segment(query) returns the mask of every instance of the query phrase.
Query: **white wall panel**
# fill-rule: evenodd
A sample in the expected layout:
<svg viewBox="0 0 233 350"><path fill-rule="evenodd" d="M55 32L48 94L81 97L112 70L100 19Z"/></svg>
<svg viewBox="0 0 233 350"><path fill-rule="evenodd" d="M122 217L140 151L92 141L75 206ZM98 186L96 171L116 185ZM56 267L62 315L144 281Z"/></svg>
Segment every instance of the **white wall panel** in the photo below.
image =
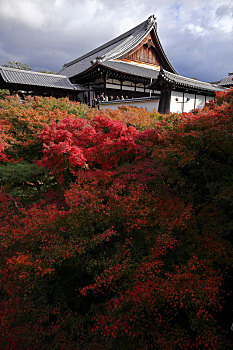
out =
<svg viewBox="0 0 233 350"><path fill-rule="evenodd" d="M198 108L203 108L205 104L205 96L201 95L196 95L196 102L195 106L196 110Z"/></svg>
<svg viewBox="0 0 233 350"><path fill-rule="evenodd" d="M183 112L187 112L187 113L194 109L195 95L195 94L184 93L184 107Z"/></svg>
<svg viewBox="0 0 233 350"><path fill-rule="evenodd" d="M182 92L172 91L171 94L170 111L172 113L181 113L182 111L183 94Z"/></svg>
<svg viewBox="0 0 233 350"><path fill-rule="evenodd" d="M157 112L158 110L159 100L155 99L156 100L142 101L133 101L135 100L129 101L122 100L119 102L113 102L115 101L109 102L99 103L100 109L106 110L104 109L108 108L114 110L118 109L119 106L131 106L139 108L144 108L148 110L149 111L153 111L155 108Z"/></svg>
<svg viewBox="0 0 233 350"><path fill-rule="evenodd" d="M111 84L107 83L106 86L106 88L115 89L121 89L121 86L119 85Z"/></svg>
<svg viewBox="0 0 233 350"><path fill-rule="evenodd" d="M127 86L123 85L122 88L123 91L127 90L134 91L135 91L135 87L133 86Z"/></svg>

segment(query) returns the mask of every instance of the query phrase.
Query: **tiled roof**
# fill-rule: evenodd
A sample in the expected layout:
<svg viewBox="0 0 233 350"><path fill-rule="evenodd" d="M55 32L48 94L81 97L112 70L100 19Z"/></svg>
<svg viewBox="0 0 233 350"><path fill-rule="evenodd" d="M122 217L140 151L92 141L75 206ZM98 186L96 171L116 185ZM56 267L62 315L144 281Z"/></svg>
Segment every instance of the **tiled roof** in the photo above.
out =
<svg viewBox="0 0 233 350"><path fill-rule="evenodd" d="M159 80L162 80L169 83L169 84L173 84L176 87L182 87L195 90L204 91L208 91L212 92L219 91L224 91L225 89L220 87L220 86L205 82L194 79L189 78L174 74L165 70L161 69L158 76L157 80L152 83L150 87L157 86Z"/></svg>
<svg viewBox="0 0 233 350"><path fill-rule="evenodd" d="M144 77L150 79L150 78L155 79L156 79L159 73L159 70L156 70L152 68L145 68L145 66L138 64L134 64L121 61L114 60L112 61L106 61L102 63L101 64L101 65L117 71L133 75Z"/></svg>
<svg viewBox="0 0 233 350"><path fill-rule="evenodd" d="M69 80L66 76L53 74L44 73L29 71L10 68L4 67L0 67L0 74L3 80L7 83L12 83L22 85L26 85L44 87L48 87L60 89L74 90L76 89Z"/></svg>
<svg viewBox="0 0 233 350"><path fill-rule="evenodd" d="M89 69L93 64L97 62L101 63L105 63L111 60L122 56L131 50L135 47L153 30L162 56L166 64L167 68L176 73L175 69L173 68L164 51L158 37L156 20L154 16L150 16L147 20L143 22L129 31L123 34L101 46L78 58L68 63L64 64L63 68L60 70L59 74L63 74L70 78L71 77L79 74Z"/></svg>
<svg viewBox="0 0 233 350"><path fill-rule="evenodd" d="M233 86L233 73L228 73L228 76L221 79L221 81L219 83L220 86L226 86L228 87Z"/></svg>

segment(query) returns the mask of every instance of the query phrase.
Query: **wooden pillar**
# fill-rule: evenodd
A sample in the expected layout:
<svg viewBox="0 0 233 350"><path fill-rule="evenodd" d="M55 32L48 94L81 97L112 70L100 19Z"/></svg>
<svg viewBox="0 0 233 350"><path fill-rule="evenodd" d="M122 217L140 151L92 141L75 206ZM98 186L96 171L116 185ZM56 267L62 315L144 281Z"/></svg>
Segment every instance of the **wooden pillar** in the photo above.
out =
<svg viewBox="0 0 233 350"><path fill-rule="evenodd" d="M182 110L181 110L183 114L184 110L184 91L183 93L183 97L182 106Z"/></svg>
<svg viewBox="0 0 233 350"><path fill-rule="evenodd" d="M161 93L159 105L158 112L162 114L166 114L170 113L170 105L171 89L165 89L167 90L162 90Z"/></svg>
<svg viewBox="0 0 233 350"><path fill-rule="evenodd" d="M104 79L104 97L106 97L106 75L105 73L103 77Z"/></svg>
<svg viewBox="0 0 233 350"><path fill-rule="evenodd" d="M88 82L88 104L91 105L90 96L90 85Z"/></svg>

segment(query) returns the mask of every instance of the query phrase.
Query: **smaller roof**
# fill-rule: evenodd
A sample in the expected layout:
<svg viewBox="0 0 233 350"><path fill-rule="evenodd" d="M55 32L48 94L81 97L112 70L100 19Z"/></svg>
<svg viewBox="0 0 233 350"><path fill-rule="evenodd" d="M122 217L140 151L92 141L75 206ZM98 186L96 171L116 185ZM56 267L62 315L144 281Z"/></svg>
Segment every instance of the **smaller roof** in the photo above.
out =
<svg viewBox="0 0 233 350"><path fill-rule="evenodd" d="M101 65L117 71L123 73L129 74L130 75L134 75L150 79L152 78L155 79L157 78L159 74L159 70L157 69L153 69L152 65L151 68L145 67L146 66L139 63L135 63L135 64L122 61L118 60L113 60L109 61L106 61L101 63Z"/></svg>
<svg viewBox="0 0 233 350"><path fill-rule="evenodd" d="M152 87L157 87L160 81L163 81L174 86L175 87L186 88L191 90L211 92L213 93L216 91L225 91L225 89L217 85L189 78L174 74L165 70L161 69L158 76L157 80L156 80L149 86Z"/></svg>
<svg viewBox="0 0 233 350"><path fill-rule="evenodd" d="M66 76L54 74L43 73L23 70L5 67L0 67L0 75L6 83L22 85L26 85L42 87L46 87L60 89L72 90L76 90L76 89Z"/></svg>
<svg viewBox="0 0 233 350"><path fill-rule="evenodd" d="M228 87L233 86L233 73L228 73L228 76L225 77L221 79L221 80L218 84L218 85L223 86L224 86Z"/></svg>

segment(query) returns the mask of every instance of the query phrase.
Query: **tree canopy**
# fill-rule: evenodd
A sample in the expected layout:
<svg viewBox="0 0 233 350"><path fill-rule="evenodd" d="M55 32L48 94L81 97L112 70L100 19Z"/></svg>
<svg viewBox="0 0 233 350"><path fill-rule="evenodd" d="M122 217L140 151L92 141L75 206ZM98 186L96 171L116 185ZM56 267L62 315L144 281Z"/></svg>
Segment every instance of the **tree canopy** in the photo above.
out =
<svg viewBox="0 0 233 350"><path fill-rule="evenodd" d="M22 63L19 61L15 61L7 60L5 64L3 64L3 67L5 67L17 69L31 71L32 69L28 64ZM51 74L55 74L55 71L51 70L47 71L44 69L39 71L39 72L44 73Z"/></svg>
<svg viewBox="0 0 233 350"><path fill-rule="evenodd" d="M190 113L162 115L131 107L121 107L116 111L101 111L64 99L44 98L27 98L23 105L16 96L0 100L0 207L1 225L0 229L1 325L0 347L4 349L119 349L178 349L231 349L233 248L232 244L233 212L232 204L233 188L233 89L223 93L217 93L216 101L208 103L203 110L196 110Z"/></svg>
<svg viewBox="0 0 233 350"><path fill-rule="evenodd" d="M13 61L7 60L5 64L2 66L5 67L17 69L30 71L32 70L30 66L27 64L22 63L18 61Z"/></svg>

